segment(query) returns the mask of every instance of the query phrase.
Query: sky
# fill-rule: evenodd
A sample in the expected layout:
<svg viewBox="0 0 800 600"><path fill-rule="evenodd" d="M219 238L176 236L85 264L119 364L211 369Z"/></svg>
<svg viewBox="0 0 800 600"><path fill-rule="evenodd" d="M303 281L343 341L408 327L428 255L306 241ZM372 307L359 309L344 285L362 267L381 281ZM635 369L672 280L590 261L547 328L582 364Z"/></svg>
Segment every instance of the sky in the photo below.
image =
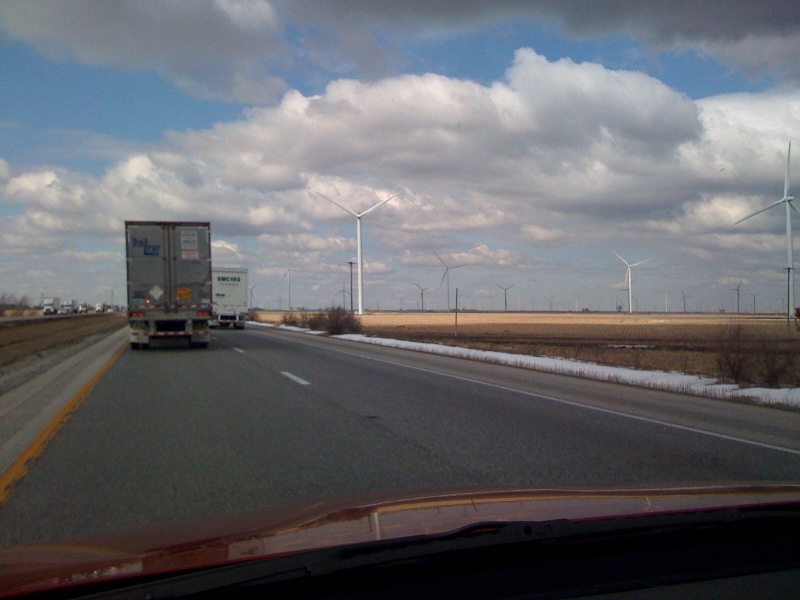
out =
<svg viewBox="0 0 800 600"><path fill-rule="evenodd" d="M633 298L638 311L737 311L748 311L785 311L787 297L785 215L780 206L737 225L736 221L782 198L789 142L800 138L800 7L796 1L499 1L487 2L356 0L252 0L142 1L4 0L0 14L0 291L39 300L43 296L125 303L124 220L210 221L215 266L248 268L255 305L276 310L291 306L313 308L349 303L350 264L356 255L356 219L327 198L358 213L396 196L363 218L364 304L366 310L408 310L425 309L447 309L447 283L441 261L460 268L450 270L450 304L473 310L504 310L507 292L508 310L627 310L626 267L615 254L633 262ZM800 178L800 164L791 159L792 179Z"/></svg>

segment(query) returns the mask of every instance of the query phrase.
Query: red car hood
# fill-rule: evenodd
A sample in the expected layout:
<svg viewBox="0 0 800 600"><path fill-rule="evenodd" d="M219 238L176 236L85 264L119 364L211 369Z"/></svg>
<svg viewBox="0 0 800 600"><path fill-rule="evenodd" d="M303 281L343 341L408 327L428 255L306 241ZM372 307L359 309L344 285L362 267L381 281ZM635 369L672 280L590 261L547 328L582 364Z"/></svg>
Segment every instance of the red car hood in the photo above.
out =
<svg viewBox="0 0 800 600"><path fill-rule="evenodd" d="M137 577L350 544L420 535L436 535L480 522L570 520L586 520L656 513L800 502L800 485L773 484L744 485L738 484L625 489L476 489L357 496L273 507L206 520L153 525L127 532L75 539L71 541L0 549L0 595L9 596L37 590L115 578Z"/></svg>

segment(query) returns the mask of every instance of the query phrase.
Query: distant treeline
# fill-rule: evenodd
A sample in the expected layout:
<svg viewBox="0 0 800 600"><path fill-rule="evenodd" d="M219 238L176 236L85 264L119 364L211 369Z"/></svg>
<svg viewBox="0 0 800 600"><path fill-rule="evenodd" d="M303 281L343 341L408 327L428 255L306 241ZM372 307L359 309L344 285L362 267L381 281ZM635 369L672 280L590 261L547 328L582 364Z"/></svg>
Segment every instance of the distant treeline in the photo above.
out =
<svg viewBox="0 0 800 600"><path fill-rule="evenodd" d="M17 297L14 293L0 293L0 311L10 309L20 309L29 308L33 305L30 297L26 296Z"/></svg>

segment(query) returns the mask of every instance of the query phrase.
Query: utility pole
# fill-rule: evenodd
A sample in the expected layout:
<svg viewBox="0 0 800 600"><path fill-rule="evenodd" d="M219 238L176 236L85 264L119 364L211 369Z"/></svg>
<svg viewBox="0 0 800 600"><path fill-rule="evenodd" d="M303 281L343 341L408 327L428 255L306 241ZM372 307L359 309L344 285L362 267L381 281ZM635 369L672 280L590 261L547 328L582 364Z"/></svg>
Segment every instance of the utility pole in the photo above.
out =
<svg viewBox="0 0 800 600"><path fill-rule="evenodd" d="M354 311L353 300L353 266L355 263L355 261L348 261L350 268L350 309L351 315Z"/></svg>

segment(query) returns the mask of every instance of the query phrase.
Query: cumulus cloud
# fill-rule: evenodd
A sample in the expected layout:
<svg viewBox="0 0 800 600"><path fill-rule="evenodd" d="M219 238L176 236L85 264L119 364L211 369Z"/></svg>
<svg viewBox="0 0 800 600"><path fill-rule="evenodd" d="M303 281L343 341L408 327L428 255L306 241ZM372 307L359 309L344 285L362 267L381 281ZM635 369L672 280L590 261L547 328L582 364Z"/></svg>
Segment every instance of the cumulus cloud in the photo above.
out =
<svg viewBox="0 0 800 600"><path fill-rule="evenodd" d="M97 176L56 168L10 169L0 162L3 218L0 222L0 254L48 256L55 248L83 251L75 235L105 240L107 252L121 251L121 232L125 219L210 220L217 248L263 269L298 267L321 276L342 276L355 250L354 218L318 195L323 194L359 212L396 193L398 197L364 218L368 273L391 275L399 264L441 273L433 249L451 264L472 264L476 269L515 269L536 259L535 252L566 243L617 249L640 242L710 259L740 247L763 254L780 248L779 215L754 219L734 230L735 220L781 196L787 132L800 128L800 94L789 91L723 96L695 102L653 78L637 73L567 60L549 61L529 48L519 50L504 77L488 85L431 74L387 77L376 81L336 80L315 96L289 91L277 105L251 108L239 120L203 130L175 132L147 151L136 151Z"/></svg>
<svg viewBox="0 0 800 600"><path fill-rule="evenodd" d="M538 244L566 239L559 215L576 214L648 220L649 228L667 234L716 229L756 205L761 195L729 190L743 182L758 191L779 158L777 130L800 113L797 95L727 96L695 103L654 79L638 73L608 70L596 64L546 60L531 50L520 50L504 79L487 86L436 75L403 75L371 83L344 79L330 84L321 96L307 96L291 91L277 106L250 109L242 120L203 130L171 134L162 146L129 156L97 178L51 169L10 175L5 186L5 199L33 210L81 214L95 230L106 229L110 220L145 218L214 220L222 235L257 235L267 231L272 238L297 247L336 251L329 241L324 248L314 248L313 220L346 224L348 217L319 194L359 211L396 193L400 196L368 217L382 227L398 230L398 234L486 231L510 224L518 225L522 236Z"/></svg>
<svg viewBox="0 0 800 600"><path fill-rule="evenodd" d="M9 164L4 160L0 157L0 183L4 183L8 181L11 176L11 170Z"/></svg>
<svg viewBox="0 0 800 600"><path fill-rule="evenodd" d="M95 66L112 66L130 69L151 69L154 65L158 73L184 89L202 97L234 99L244 102L270 102L286 87L281 79L263 68L273 60L280 60L281 23L271 4L265 1L231 0L202 0L190 3L174 0L155 3L128 1L106 3L77 0L43 0L39 2L12 1L0 3L0 22L7 37L30 43L46 56L59 61L72 60Z"/></svg>
<svg viewBox="0 0 800 600"><path fill-rule="evenodd" d="M332 47L355 29L359 42L350 45L350 54L357 65L387 54L376 40L380 32L395 31L395 37L430 38L459 35L480 24L545 19L560 25L571 35L586 38L623 32L657 49L695 50L712 56L724 64L741 69L752 75L768 74L800 82L800 71L796 59L800 43L800 13L794 0L733 0L686 2L675 0L659 2L641 2L637 0L619 0L612 2L541 0L534 2L511 0L487 3L465 3L452 0L431 0L399 3L388 0L369 1L355 0L345 2L300 0L284 5L294 23L307 23L330 32L327 47Z"/></svg>
<svg viewBox="0 0 800 600"><path fill-rule="evenodd" d="M319 71L335 76L352 76L376 80L396 72L405 62L400 50L406 41L466 35L480 24L546 20L559 24L572 36L587 37L624 32L658 49L688 49L702 52L752 75L768 74L799 82L800 68L795 58L800 50L800 19L795 0L733 0L691 2L619 0L615 2L541 0L533 3L513 0L467 3L442 0L411 2L348 0L200 0L190 3L174 0L152 3L129 0L102 3L79 0L10 0L0 3L0 27L8 38L23 41L52 59L131 69L155 69L162 77L190 93L203 98L219 98L252 104L272 104L287 88L287 73Z"/></svg>

